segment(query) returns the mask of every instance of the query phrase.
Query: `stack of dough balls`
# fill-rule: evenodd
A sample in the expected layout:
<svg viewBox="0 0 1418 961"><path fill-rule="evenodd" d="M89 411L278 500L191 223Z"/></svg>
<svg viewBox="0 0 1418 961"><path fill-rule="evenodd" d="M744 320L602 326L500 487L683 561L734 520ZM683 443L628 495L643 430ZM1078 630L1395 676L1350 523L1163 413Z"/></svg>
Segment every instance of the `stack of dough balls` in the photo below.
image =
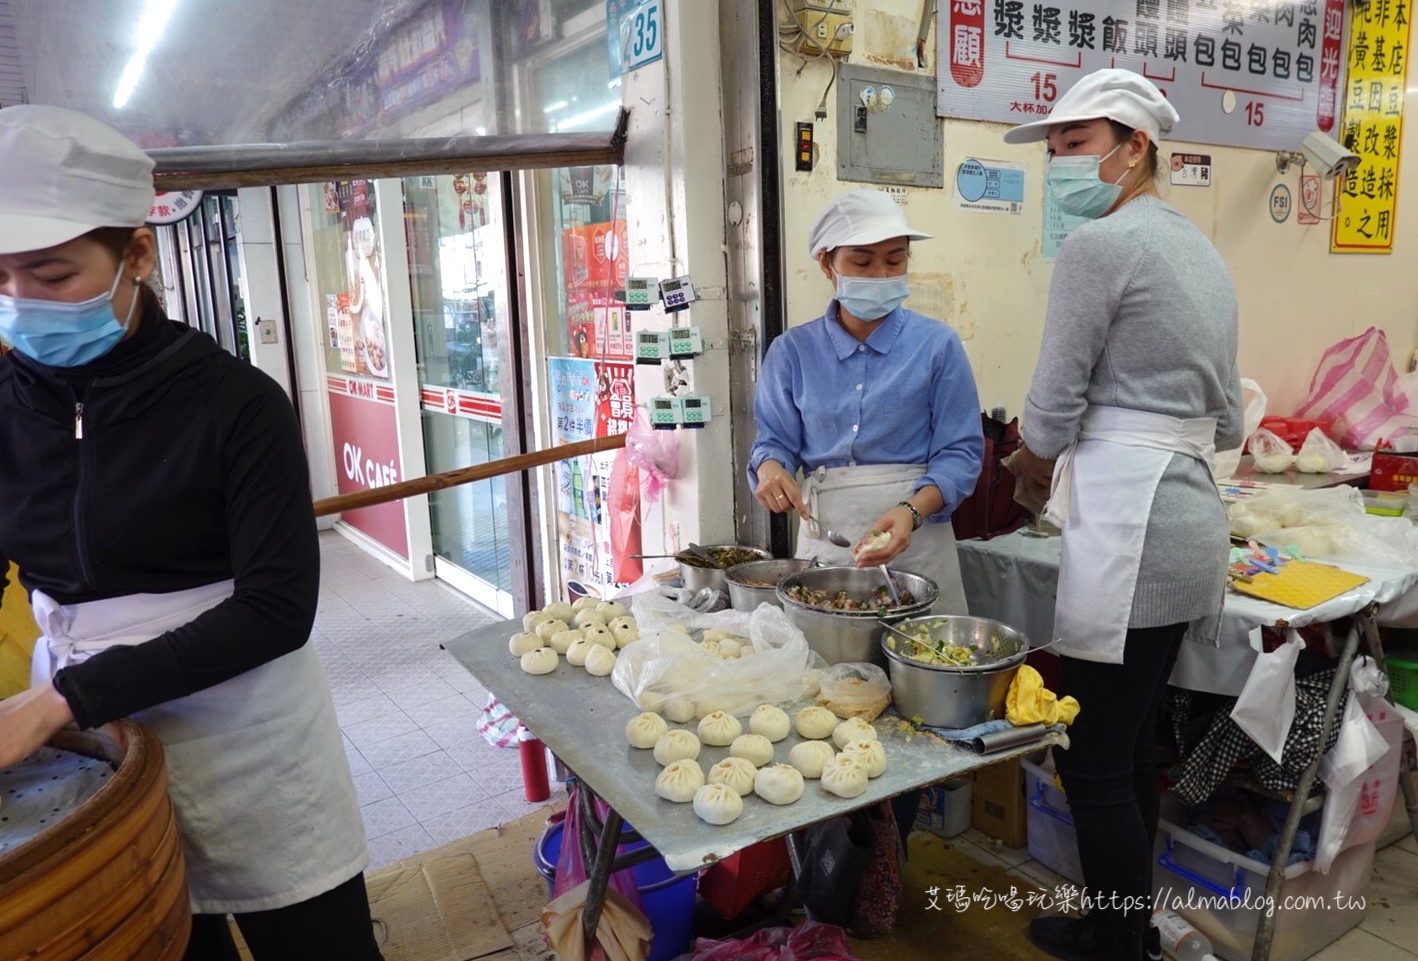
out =
<svg viewBox="0 0 1418 961"><path fill-rule="evenodd" d="M586 597L571 603L557 602L523 616L523 631L515 634L509 640L509 653L520 659L521 669L532 674L547 674L555 670L558 656L564 656L571 665L581 667L594 676L606 676L613 672L616 661L616 651L639 639L638 626L623 604Z"/></svg>

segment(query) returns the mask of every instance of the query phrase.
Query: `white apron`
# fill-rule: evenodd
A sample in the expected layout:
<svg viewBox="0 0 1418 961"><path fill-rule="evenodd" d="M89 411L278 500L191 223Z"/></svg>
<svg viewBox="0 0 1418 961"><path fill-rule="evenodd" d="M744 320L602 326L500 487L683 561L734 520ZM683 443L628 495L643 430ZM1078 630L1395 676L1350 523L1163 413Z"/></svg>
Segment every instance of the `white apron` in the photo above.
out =
<svg viewBox="0 0 1418 961"><path fill-rule="evenodd" d="M1076 441L1062 453L1055 467L1051 496L1042 516L1063 530L1054 628L1056 652L1081 659L1122 664L1128 626L1153 500L1158 485L1174 454L1192 456L1212 467L1216 419L1210 418L1180 419L1161 414L1094 405L1085 412Z"/></svg>
<svg viewBox="0 0 1418 961"><path fill-rule="evenodd" d="M854 541L868 533L874 523L888 509L913 495L916 481L925 474L925 466L898 465L873 465L841 468L819 468L806 476L801 493L812 515L824 525ZM919 574L932 580L939 586L939 597L931 612L937 614L968 614L953 530L950 523L927 523L912 534L910 546L890 562L890 568ZM816 557L823 564L853 565L852 549L831 545L808 521L800 525L795 556L802 558Z"/></svg>
<svg viewBox="0 0 1418 961"><path fill-rule="evenodd" d="M168 784L182 840L192 910L202 914L247 913L292 905L323 893L359 873L367 863L364 829L328 686L313 643L212 687L135 714L133 719L152 730L164 744ZM168 594L141 594L64 606L37 590L32 595L33 612L43 634L35 646L31 681L46 684L58 670L114 645L136 645L187 623L232 595L231 580Z"/></svg>

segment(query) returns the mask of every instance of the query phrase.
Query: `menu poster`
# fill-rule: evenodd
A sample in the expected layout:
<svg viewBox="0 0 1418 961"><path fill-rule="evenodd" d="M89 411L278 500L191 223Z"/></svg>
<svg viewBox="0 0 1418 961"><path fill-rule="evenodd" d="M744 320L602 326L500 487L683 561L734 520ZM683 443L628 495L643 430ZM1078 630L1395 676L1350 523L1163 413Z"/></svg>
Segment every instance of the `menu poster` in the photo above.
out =
<svg viewBox="0 0 1418 961"><path fill-rule="evenodd" d="M343 237L344 290L336 294L341 363L344 372L385 380L390 378L388 354L387 297L382 275L383 265L379 241L378 216L373 182L365 180L329 182L323 188L327 209L335 207ZM327 308L331 293L326 290Z"/></svg>

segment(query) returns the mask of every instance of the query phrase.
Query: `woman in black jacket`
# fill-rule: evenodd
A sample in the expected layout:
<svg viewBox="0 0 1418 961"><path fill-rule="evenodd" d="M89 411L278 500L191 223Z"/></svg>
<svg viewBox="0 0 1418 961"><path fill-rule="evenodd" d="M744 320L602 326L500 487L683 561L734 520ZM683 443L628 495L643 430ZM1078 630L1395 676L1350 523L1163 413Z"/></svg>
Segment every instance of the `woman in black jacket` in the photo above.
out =
<svg viewBox="0 0 1418 961"><path fill-rule="evenodd" d="M143 281L155 267L155 237L143 224L153 199L152 162L137 145L102 123L60 107L15 106L0 112L0 338L14 348L0 363L0 571L14 559L43 633L36 646L32 688L0 703L0 768L28 756L66 723L88 728L130 715L162 738L195 916L189 960L236 958L224 916L233 913L256 959L377 960L362 873L367 861L362 824L324 673L309 639L319 591L319 554L300 432L286 395L270 378L219 349L209 337L167 319Z"/></svg>

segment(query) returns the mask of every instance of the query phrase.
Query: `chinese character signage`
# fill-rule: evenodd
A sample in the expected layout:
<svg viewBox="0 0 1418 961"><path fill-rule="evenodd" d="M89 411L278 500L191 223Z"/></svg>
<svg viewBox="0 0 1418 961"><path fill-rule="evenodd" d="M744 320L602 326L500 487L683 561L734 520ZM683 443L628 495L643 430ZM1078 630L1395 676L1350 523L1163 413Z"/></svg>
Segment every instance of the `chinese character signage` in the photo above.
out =
<svg viewBox="0 0 1418 961"><path fill-rule="evenodd" d="M1307 133L1319 129L1333 134L1337 126L1343 48L1344 0L946 0L941 4L937 112L941 116L1017 124L1046 117L1059 97L1084 75L1107 66L1133 70L1153 80L1176 107L1181 121L1168 139L1293 151Z"/></svg>
<svg viewBox="0 0 1418 961"><path fill-rule="evenodd" d="M1336 185L1336 206L1330 251L1388 253L1392 250L1402 131L1402 109L1405 96L1412 0L1372 0L1366 5L1352 9L1346 62L1347 78L1343 105L1343 122L1336 139L1361 158L1358 168Z"/></svg>

